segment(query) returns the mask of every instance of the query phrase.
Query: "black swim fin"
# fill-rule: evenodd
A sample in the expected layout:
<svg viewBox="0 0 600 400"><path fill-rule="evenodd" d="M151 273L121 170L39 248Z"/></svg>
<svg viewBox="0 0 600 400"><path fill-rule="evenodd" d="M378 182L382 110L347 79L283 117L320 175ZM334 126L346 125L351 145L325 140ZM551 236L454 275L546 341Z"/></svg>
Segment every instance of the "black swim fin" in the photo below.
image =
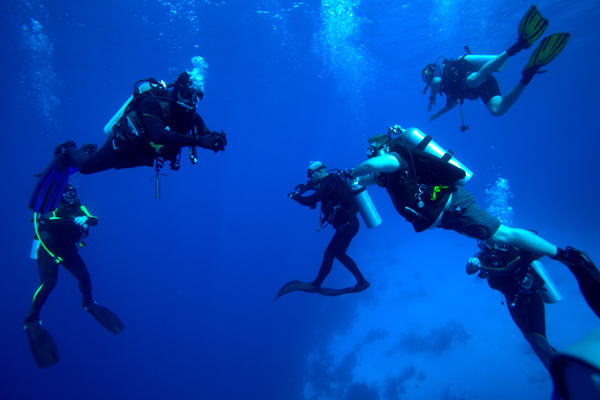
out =
<svg viewBox="0 0 600 400"><path fill-rule="evenodd" d="M342 288L344 289L321 288L318 293L324 296L337 296L350 293L357 293L365 290L370 287L370 283L366 282L359 284L352 287Z"/></svg>
<svg viewBox="0 0 600 400"><path fill-rule="evenodd" d="M69 156L63 151L59 151L47 168L43 171L38 180L30 197L29 206L34 212L44 214L57 208L70 174L76 173L77 168L72 165Z"/></svg>
<svg viewBox="0 0 600 400"><path fill-rule="evenodd" d="M318 289L310 283L299 281L290 281L283 286L279 291L276 297L273 301L277 300L280 297L286 294L290 293L294 291L302 291L310 293L317 293Z"/></svg>
<svg viewBox="0 0 600 400"><path fill-rule="evenodd" d="M98 305L94 302L84 305L84 309L90 313L99 323L112 333L116 335L120 333L124 328L124 326L120 319L112 312L106 308Z"/></svg>
<svg viewBox="0 0 600 400"><path fill-rule="evenodd" d="M58 350L55 342L50 334L45 330L41 326L38 320L34 321L31 321L24 324L24 329L28 337L31 352L39 368L45 368L53 365L59 362Z"/></svg>
<svg viewBox="0 0 600 400"><path fill-rule="evenodd" d="M568 246L564 252L564 256L554 258L567 266L576 278L584 298L594 313L600 318L600 272L586 252Z"/></svg>

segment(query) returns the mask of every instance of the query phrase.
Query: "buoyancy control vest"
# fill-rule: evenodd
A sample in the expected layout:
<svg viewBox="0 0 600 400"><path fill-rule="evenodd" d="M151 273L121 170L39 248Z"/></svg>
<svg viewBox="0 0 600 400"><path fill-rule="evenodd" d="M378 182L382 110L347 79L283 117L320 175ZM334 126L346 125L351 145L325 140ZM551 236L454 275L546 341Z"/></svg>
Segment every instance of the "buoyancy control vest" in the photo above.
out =
<svg viewBox="0 0 600 400"><path fill-rule="evenodd" d="M160 154L163 150L165 146L154 144L150 139L143 124L142 119L137 110L142 100L150 98L158 102L161 109L161 120L168 121L170 115L171 91L167 89L167 85L163 82L159 82L154 78L139 80L134 84L133 93L109 121L105 126L104 130L106 135L113 140L114 149L123 149L129 152L139 154L143 157L148 157L153 158Z"/></svg>
<svg viewBox="0 0 600 400"><path fill-rule="evenodd" d="M321 201L321 210L323 214L321 221L321 226L324 227L328 223L332 225L335 229L345 226L352 218L356 216L358 209L352 197L352 190L340 176L336 173L330 173L325 179L327 180L326 184L331 185L331 191L327 201Z"/></svg>
<svg viewBox="0 0 600 400"><path fill-rule="evenodd" d="M432 226L444 209L452 190L452 186L465 177L465 171L450 163L425 151L413 147L402 137L398 137L391 142L389 154L396 156L401 164L401 168L393 173L381 173L377 175L378 183L386 188L396 209L407 221L411 222L418 233Z"/></svg>
<svg viewBox="0 0 600 400"><path fill-rule="evenodd" d="M476 100L481 96L480 90L478 88L472 88L467 85L466 79L469 74L476 71L478 68L469 63L463 55L456 60L450 59L445 59L443 63L444 67L443 72L440 89L440 92L445 94L450 101L457 100L465 100L463 99Z"/></svg>

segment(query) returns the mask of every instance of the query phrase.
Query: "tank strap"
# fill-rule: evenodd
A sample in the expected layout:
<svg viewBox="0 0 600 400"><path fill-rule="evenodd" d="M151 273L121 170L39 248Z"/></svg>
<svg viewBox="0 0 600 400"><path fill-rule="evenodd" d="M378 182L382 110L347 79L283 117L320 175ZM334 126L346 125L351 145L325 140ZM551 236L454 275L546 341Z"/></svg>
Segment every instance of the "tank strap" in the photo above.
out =
<svg viewBox="0 0 600 400"><path fill-rule="evenodd" d="M415 147L416 149L424 151L424 150L429 144L433 139L431 135L427 134L426 134L425 138Z"/></svg>
<svg viewBox="0 0 600 400"><path fill-rule="evenodd" d="M425 149L433 139L431 135L427 134L426 135L425 137L415 148L422 151L425 151ZM445 162L448 162L453 157L453 153L451 150L447 150L445 154L440 159Z"/></svg>

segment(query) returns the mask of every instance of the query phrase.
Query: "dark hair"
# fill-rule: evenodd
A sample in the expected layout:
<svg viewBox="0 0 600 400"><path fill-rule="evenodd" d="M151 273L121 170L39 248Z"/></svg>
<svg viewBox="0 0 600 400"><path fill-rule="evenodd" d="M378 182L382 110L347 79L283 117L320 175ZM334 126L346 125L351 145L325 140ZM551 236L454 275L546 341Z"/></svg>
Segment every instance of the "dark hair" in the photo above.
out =
<svg viewBox="0 0 600 400"><path fill-rule="evenodd" d="M369 138L368 140L369 144L374 144L372 143L377 142L385 144L389 144L391 138L390 137L388 134L379 134L381 135L376 135Z"/></svg>

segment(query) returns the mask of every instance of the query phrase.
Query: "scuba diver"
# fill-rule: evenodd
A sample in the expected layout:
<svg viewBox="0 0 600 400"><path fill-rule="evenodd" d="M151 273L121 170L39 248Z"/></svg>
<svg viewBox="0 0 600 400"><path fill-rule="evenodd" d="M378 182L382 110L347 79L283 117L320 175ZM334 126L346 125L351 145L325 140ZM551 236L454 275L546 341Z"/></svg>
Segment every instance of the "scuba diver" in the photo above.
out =
<svg viewBox="0 0 600 400"><path fill-rule="evenodd" d="M41 284L34 295L30 310L24 321L24 329L28 337L31 351L40 369L56 364L59 360L56 344L50 335L41 325L39 314L46 300L56 285L58 276L58 269L59 263L78 280L79 289L82 295L82 306L88 312L102 325L113 334L118 334L123 330L124 326L117 316L107 309L93 302L90 276L84 262L78 253L78 248L85 246L83 239L88 236L89 227L98 225L98 219L90 214L77 197L76 189L72 185L67 183L56 210L41 216L38 220L38 213L34 214L34 221L36 233L32 250L32 258L37 258L39 273Z"/></svg>
<svg viewBox="0 0 600 400"><path fill-rule="evenodd" d="M68 176L78 170L83 174L91 174L112 168L119 169L154 165L158 180L158 172L165 162L169 160L171 169L176 170L180 168L179 160L182 147L190 147L190 161L196 163L196 146L215 151L224 151L227 144L226 134L222 132L210 131L196 110L196 105L203 97L202 84L190 73L184 70L173 84L167 85L154 79L142 80L135 83L133 97L122 107L105 128L109 139L99 148L96 144L86 143L79 150L73 141L68 141L58 146L54 152L54 159L41 175L31 196L29 207L35 212L46 213L56 208Z"/></svg>
<svg viewBox="0 0 600 400"><path fill-rule="evenodd" d="M513 320L546 368L550 372L552 359L556 354L556 350L550 345L546 336L545 311L545 302L553 303L558 301L562 298L554 288L552 282L539 262L539 255L510 246L500 246L482 241L479 244L480 251L467 262L466 271L469 275L478 274L479 279L487 279L489 286L493 289L499 290L505 297L509 312Z"/></svg>
<svg viewBox="0 0 600 400"><path fill-rule="evenodd" d="M370 286L369 282L365 279L352 258L346 254L349 245L358 232L359 228L359 222L357 216L358 209L353 199L352 191L343 178L337 172L328 173L325 164L319 161L311 162L307 172L309 183L298 185L294 191L287 196L300 204L314 209L320 201L322 215L318 232L329 224L335 229L335 233L325 251L320 269L316 278L313 282L292 281L285 284L279 291L275 299L294 291L301 291L329 296L336 296L348 293L357 293L365 290ZM322 288L321 285L330 272L336 257L355 278L357 282L355 286L341 289ZM311 190L315 192L303 197L304 193Z"/></svg>
<svg viewBox="0 0 600 400"><path fill-rule="evenodd" d="M493 116L500 116L506 113L517 100L535 74L544 72L539 69L551 62L563 49L570 37L570 33L556 33L544 38L535 50L528 63L522 71L522 78L519 83L504 96L501 95L498 83L492 73L502 71L510 57L525 49L530 48L541 36L549 24L548 20L542 17L536 6L532 6L523 17L518 28L518 42L499 55L494 56L480 55L472 55L466 46L467 54L460 57L456 60L446 59L442 56L438 57L435 63L426 65L422 72L422 79L426 84L423 94L431 87L427 110L431 111L436 104L436 95L446 95L446 106L430 117L430 123L460 103L462 121L461 132L469 128L464 123L462 108L465 99L474 100L480 98ZM443 63L437 64L439 59L443 59Z"/></svg>
<svg viewBox="0 0 600 400"><path fill-rule="evenodd" d="M498 219L476 204L474 196L462 187L468 174L458 161L448 151L444 154L430 136L415 128L403 129L397 125L389 128L387 134L377 135L369 138L368 159L349 172L350 178L357 178L360 185L366 186L376 184L386 189L398 213L413 225L416 232L420 232L437 227L455 231L466 236L502 246L513 246L521 250L552 258L566 265L574 275L586 300L596 315L600 317L600 272L587 254L572 247L560 248L550 243L528 230L508 227Z"/></svg>

